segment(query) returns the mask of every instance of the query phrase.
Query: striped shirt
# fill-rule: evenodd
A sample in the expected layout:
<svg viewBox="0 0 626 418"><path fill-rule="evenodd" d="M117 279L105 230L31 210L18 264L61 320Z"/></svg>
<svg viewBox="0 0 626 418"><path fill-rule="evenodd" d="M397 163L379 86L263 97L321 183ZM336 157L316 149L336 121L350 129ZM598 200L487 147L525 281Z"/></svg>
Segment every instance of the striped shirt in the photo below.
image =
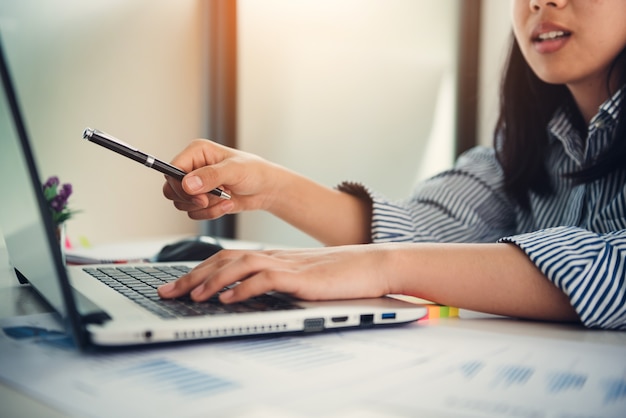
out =
<svg viewBox="0 0 626 418"><path fill-rule="evenodd" d="M503 191L503 173L492 148L476 147L460 156L453 168L418 184L407 199L394 202L359 185L345 183L339 186L340 190L359 195L366 194L373 202L371 233L373 242L502 242L516 244L543 273L551 281L568 296L584 325L591 328L626 329L626 173L618 172L587 184L576 185L562 175L577 170L604 150L610 144L617 121L621 92L603 104L589 125L587 138L581 138L564 111L557 112L548 127L550 139L546 165L554 191L548 196L530 195L531 211L523 211Z"/></svg>

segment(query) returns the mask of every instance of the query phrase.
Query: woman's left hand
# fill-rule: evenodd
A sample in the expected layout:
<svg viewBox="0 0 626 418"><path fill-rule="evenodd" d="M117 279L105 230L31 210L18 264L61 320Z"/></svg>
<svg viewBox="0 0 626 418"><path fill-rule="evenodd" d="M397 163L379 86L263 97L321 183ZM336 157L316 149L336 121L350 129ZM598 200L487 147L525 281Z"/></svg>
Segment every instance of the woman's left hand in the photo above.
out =
<svg viewBox="0 0 626 418"><path fill-rule="evenodd" d="M220 300L224 303L238 302L271 291L283 292L304 300L323 300L379 297L390 293L389 274L390 269L385 269L385 259L390 252L384 250L384 246L374 245L353 245L355 246L328 247L313 249L254 251L242 250L222 250L200 264L187 274L175 281L159 287L158 293L163 298L176 298L189 293L194 301L204 301L231 284L239 282L239 284L220 294Z"/></svg>

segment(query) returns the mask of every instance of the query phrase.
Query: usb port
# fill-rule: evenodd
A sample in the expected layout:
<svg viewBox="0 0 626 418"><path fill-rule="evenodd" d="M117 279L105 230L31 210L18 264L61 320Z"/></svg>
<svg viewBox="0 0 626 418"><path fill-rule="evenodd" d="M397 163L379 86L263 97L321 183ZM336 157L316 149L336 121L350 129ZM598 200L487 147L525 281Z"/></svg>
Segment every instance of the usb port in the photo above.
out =
<svg viewBox="0 0 626 418"><path fill-rule="evenodd" d="M383 320L394 319L396 318L396 313L392 312L388 313L384 313L382 314L382 318Z"/></svg>

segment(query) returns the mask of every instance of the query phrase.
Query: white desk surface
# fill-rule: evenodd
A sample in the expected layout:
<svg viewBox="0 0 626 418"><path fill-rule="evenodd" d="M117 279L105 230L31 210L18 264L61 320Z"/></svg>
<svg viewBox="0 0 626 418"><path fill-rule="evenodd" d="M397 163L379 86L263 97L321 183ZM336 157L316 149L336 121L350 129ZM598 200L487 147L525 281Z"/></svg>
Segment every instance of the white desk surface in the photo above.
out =
<svg viewBox="0 0 626 418"><path fill-rule="evenodd" d="M509 338L528 338L540 344L544 343L548 346L562 342L574 342L588 345L588 356L593 357L598 346L624 349L624 359L621 364L615 365L620 371L622 377L626 379L626 332L619 332L588 330L576 325L568 325L522 321L505 318L500 318L478 315L474 316L470 313L462 312L461 318L446 318L421 322L421 327L435 327L459 333L475 332L478 336L482 333L496 334L503 340ZM46 308L41 303L28 286L22 286L18 284L7 262L6 250L0 240L0 319L18 316L47 312ZM60 411L12 387L6 382L0 382L0 417L63 417L70 416L68 411ZM364 416L376 417L387 415L378 413L367 413L356 405L353 411L342 412L341 417ZM618 393L618 401L623 403L626 417L626 388L622 388L622 394ZM248 412L236 416L265 416L262 408L255 413ZM421 331L408 326L404 332L413 334ZM436 416L461 416L456 414L448 414L440 411ZM405 416L397 411L389 416ZM466 416L493 416L491 415L470 415ZM283 415L279 413L280 416L293 416L287 413ZM551 414L539 416L560 416ZM275 413L276 409L265 412ZM371 383L376 385L376 378ZM367 333L368 331L354 331ZM535 406L541 409L541 405Z"/></svg>

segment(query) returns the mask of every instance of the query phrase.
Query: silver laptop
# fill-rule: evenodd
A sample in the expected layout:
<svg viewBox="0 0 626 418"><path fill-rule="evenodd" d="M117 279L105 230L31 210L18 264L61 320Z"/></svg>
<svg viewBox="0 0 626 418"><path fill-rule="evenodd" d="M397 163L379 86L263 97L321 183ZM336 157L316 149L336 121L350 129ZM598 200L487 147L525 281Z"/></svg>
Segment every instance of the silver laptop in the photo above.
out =
<svg viewBox="0 0 626 418"><path fill-rule="evenodd" d="M78 348L136 345L269 334L308 332L380 326L407 323L423 318L427 312L425 307L388 297L342 301L312 302L299 301L282 294L270 293L248 301L232 305L223 305L216 301L197 303L185 298L163 301L156 294L156 287L181 275L193 267L195 263L177 263L173 265L161 263L126 264L118 268L112 265L66 266L42 192L40 177L3 50L0 41L0 67L2 78L2 95L0 102L0 228L6 244L10 262L20 282L29 284L50 306L64 323Z"/></svg>

